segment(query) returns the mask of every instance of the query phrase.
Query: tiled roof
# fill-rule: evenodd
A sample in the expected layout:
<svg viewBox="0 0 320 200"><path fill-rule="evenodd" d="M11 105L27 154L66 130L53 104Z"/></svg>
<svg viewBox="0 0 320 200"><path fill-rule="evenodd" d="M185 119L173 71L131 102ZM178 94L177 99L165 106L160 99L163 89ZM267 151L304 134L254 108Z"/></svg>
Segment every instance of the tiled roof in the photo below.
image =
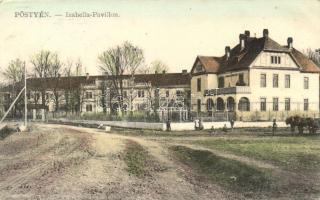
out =
<svg viewBox="0 0 320 200"><path fill-rule="evenodd" d="M205 68L206 72L207 72L211 73L210 72L214 73L218 72L220 64L221 58L217 57L207 56L198 56L198 58L204 68Z"/></svg>
<svg viewBox="0 0 320 200"><path fill-rule="evenodd" d="M296 61L300 67L301 65L301 71L306 72L313 72L317 73L320 72L320 70L318 66L310 59L309 59L303 54L297 50L293 48L291 52L291 53L296 60Z"/></svg>
<svg viewBox="0 0 320 200"><path fill-rule="evenodd" d="M113 76L107 76L99 75L97 76L74 76L70 77L50 78L28 78L27 83L29 88L34 88L34 89L43 87L44 88L64 88L62 89L71 88L75 88L83 84L89 84L93 81L98 80L110 80L114 78ZM146 82L145 83L151 82L153 86L161 87L170 86L178 86L189 85L191 77L189 73L184 74L182 73L166 73L164 74L160 73L158 74L138 74L134 75L134 79L136 83ZM123 78L126 79L130 78L130 75L123 75Z"/></svg>
<svg viewBox="0 0 320 200"><path fill-rule="evenodd" d="M204 68L206 73L220 73L228 71L234 71L239 70L248 69L257 56L263 51L269 51L289 53L295 61L299 67L301 71L306 72L320 72L319 68L309 59L303 54L294 48L290 49L286 46L282 46L269 37L260 37L262 38L249 37L246 42L245 49L241 50L240 47L240 43L231 49L229 59L227 60L225 55L221 57L203 56L198 56L195 63L199 60Z"/></svg>

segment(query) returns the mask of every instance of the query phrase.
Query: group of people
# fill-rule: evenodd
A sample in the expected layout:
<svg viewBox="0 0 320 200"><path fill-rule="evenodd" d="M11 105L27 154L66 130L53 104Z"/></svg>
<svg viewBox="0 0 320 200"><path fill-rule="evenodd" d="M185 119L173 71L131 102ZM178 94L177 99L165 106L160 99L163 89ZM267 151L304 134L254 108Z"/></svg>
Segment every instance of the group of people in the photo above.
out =
<svg viewBox="0 0 320 200"><path fill-rule="evenodd" d="M194 120L194 124L195 130L203 130L204 128L203 123L201 119L201 118ZM273 119L272 132L273 136L275 134L277 126L276 119ZM171 131L171 121L169 118L166 123L166 129L167 131ZM235 122L234 119L232 119L229 121L230 123L231 130L233 130ZM222 129L224 132L227 132L228 128L227 130L227 126L225 123L224 126ZM210 128L213 130L214 130L214 127Z"/></svg>

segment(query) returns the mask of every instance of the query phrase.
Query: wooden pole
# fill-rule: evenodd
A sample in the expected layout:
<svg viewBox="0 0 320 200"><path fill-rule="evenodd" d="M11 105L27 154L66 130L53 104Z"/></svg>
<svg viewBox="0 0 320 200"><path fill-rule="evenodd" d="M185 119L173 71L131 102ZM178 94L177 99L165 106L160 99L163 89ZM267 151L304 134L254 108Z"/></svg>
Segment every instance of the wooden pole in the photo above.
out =
<svg viewBox="0 0 320 200"><path fill-rule="evenodd" d="M24 102L25 106L25 113L24 126L27 127L27 80L26 82L27 78L26 79L27 75L26 65L24 62L24 78L25 88L24 86L25 90L24 92L25 104Z"/></svg>

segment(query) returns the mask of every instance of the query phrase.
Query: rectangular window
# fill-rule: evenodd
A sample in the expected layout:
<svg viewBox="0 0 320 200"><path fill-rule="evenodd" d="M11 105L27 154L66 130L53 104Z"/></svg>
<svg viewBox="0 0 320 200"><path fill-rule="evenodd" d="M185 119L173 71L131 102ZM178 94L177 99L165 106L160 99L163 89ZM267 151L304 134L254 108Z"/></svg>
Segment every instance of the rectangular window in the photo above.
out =
<svg viewBox="0 0 320 200"><path fill-rule="evenodd" d="M178 97L182 96L182 91L181 90L177 90L176 93L177 98Z"/></svg>
<svg viewBox="0 0 320 200"><path fill-rule="evenodd" d="M127 91L123 91L123 98L127 98Z"/></svg>
<svg viewBox="0 0 320 200"><path fill-rule="evenodd" d="M285 98L285 111L290 111L290 98Z"/></svg>
<svg viewBox="0 0 320 200"><path fill-rule="evenodd" d="M170 93L168 89L166 92L166 97L170 97L169 96Z"/></svg>
<svg viewBox="0 0 320 200"><path fill-rule="evenodd" d="M266 98L260 98L260 110L262 111L266 111Z"/></svg>
<svg viewBox="0 0 320 200"><path fill-rule="evenodd" d="M279 109L279 103L278 98L273 98L273 111L278 111Z"/></svg>
<svg viewBox="0 0 320 200"><path fill-rule="evenodd" d="M244 83L244 74L239 74L239 81L240 83Z"/></svg>
<svg viewBox="0 0 320 200"><path fill-rule="evenodd" d="M309 104L308 99L304 99L304 111L308 111L309 107Z"/></svg>
<svg viewBox="0 0 320 200"><path fill-rule="evenodd" d="M309 78L308 77L304 77L304 89L309 89Z"/></svg>
<svg viewBox="0 0 320 200"><path fill-rule="evenodd" d="M290 88L290 75L286 74L288 75L285 75L285 88Z"/></svg>
<svg viewBox="0 0 320 200"><path fill-rule="evenodd" d="M274 88L278 88L278 81L279 77L278 74L273 74L273 86Z"/></svg>
<svg viewBox="0 0 320 200"><path fill-rule="evenodd" d="M281 64L281 57L279 56L271 56L271 64Z"/></svg>
<svg viewBox="0 0 320 200"><path fill-rule="evenodd" d="M144 96L144 91L143 90L139 90L138 92L138 96L139 98L143 98Z"/></svg>
<svg viewBox="0 0 320 200"><path fill-rule="evenodd" d="M154 92L154 96L157 97L159 97L159 91L160 93L159 88L157 88Z"/></svg>
<svg viewBox="0 0 320 200"><path fill-rule="evenodd" d="M201 90L201 78L198 78L197 81L197 91L200 92Z"/></svg>
<svg viewBox="0 0 320 200"><path fill-rule="evenodd" d="M92 112L92 105L91 104L87 104L86 107L86 111L88 112Z"/></svg>
<svg viewBox="0 0 320 200"><path fill-rule="evenodd" d="M260 79L260 86L262 87L266 87L266 74L261 74Z"/></svg>
<svg viewBox="0 0 320 200"><path fill-rule="evenodd" d="M86 92L86 97L87 99L91 99L92 97L92 92Z"/></svg>
<svg viewBox="0 0 320 200"><path fill-rule="evenodd" d="M219 77L218 80L218 88L224 88L224 77Z"/></svg>
<svg viewBox="0 0 320 200"><path fill-rule="evenodd" d="M197 101L197 108L198 112L201 112L201 100L199 98Z"/></svg>

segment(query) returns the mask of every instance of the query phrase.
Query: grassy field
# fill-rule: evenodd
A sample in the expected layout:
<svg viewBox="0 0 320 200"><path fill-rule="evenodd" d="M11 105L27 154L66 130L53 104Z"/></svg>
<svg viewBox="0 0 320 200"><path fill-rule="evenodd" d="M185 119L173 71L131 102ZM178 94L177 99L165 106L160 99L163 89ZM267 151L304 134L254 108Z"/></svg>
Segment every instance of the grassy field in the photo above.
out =
<svg viewBox="0 0 320 200"><path fill-rule="evenodd" d="M214 154L208 151L200 150L195 150L187 147L181 146L173 146L170 148L174 154L180 161L196 171L196 172L210 181L217 183L222 186L243 194L249 197L254 194L256 198L259 194L264 196L271 191L272 185L274 181L270 170L262 169L242 163L238 161L221 157Z"/></svg>
<svg viewBox="0 0 320 200"><path fill-rule="evenodd" d="M277 137L267 136L263 137L259 136L220 136L218 137L212 137L205 140L198 140L192 141L192 143L216 150L225 151L244 156L273 163L273 164L281 166L288 170L303 170L320 172L320 136L294 137Z"/></svg>
<svg viewBox="0 0 320 200"><path fill-rule="evenodd" d="M147 160L148 161L149 160L149 156L147 151L140 145L134 141L128 140L126 144L126 146L124 154L124 160L127 166L127 172L138 177L143 177L149 175L148 166Z"/></svg>
<svg viewBox="0 0 320 200"><path fill-rule="evenodd" d="M138 136L145 139L161 143L168 147L174 159L184 166L202 182L208 182L216 184L229 191L231 191L250 199L317 199L320 195L320 137L316 135L311 136L307 134L300 136L292 136L289 129L278 129L277 135L273 136L270 128L249 128L247 129L236 129L232 131L224 132L217 129L213 135L209 130L198 131L170 132L163 132L147 130L118 130L120 134L137 137Z"/></svg>
<svg viewBox="0 0 320 200"><path fill-rule="evenodd" d="M133 175L139 178L152 177L150 176L154 173L159 172L166 170L167 169L163 166L149 154L147 150L141 145L139 143L132 140L127 140L123 154L123 159L125 163L127 166L126 171L131 175Z"/></svg>

